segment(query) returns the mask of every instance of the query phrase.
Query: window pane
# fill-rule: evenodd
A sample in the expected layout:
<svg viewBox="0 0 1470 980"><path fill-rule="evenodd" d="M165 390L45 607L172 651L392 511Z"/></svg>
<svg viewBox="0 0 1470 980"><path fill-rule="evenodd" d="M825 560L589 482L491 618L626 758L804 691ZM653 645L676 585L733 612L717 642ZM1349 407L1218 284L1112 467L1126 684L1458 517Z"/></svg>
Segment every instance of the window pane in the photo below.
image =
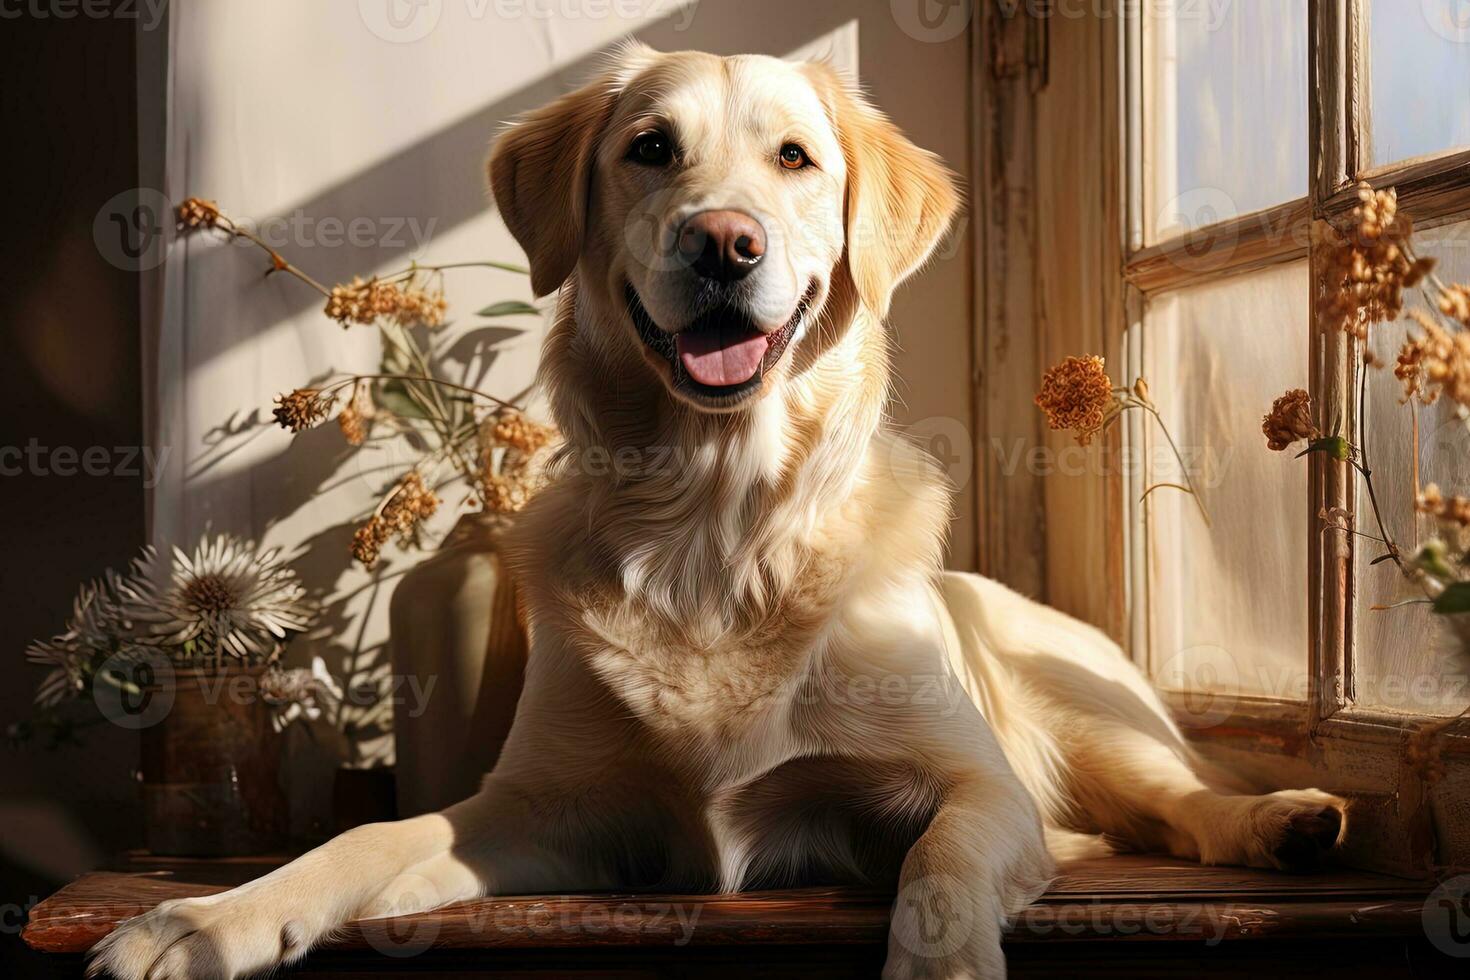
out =
<svg viewBox="0 0 1470 980"><path fill-rule="evenodd" d="M1371 28L1371 89L1373 164L1382 166L1414 157L1470 145L1470 4L1463 0L1424 0L1372 3Z"/></svg>
<svg viewBox="0 0 1470 980"><path fill-rule="evenodd" d="M1146 145L1144 217L1148 242L1157 242L1212 223L1300 198L1307 193L1308 142L1307 83L1307 0L1238 0L1228 4L1198 3L1191 0L1158 0L1144 5L1144 122Z"/></svg>
<svg viewBox="0 0 1470 980"><path fill-rule="evenodd" d="M1462 669L1446 669L1447 638L1439 634L1435 617L1421 604L1376 611L1372 607L1419 595L1405 588L1393 563L1370 564L1384 551L1374 541L1359 538L1357 569L1356 650L1353 675L1354 701L1361 705L1428 715L1455 715L1470 702ZM1470 434L1446 398L1430 408L1402 403L1403 388L1390 370L1369 372L1367 445L1375 486L1391 536L1408 552L1433 533L1433 524L1413 514L1414 422L1417 411L1420 437L1419 472L1422 483L1436 482L1445 493L1470 494ZM1421 232L1415 237L1421 253L1439 258L1438 275L1447 282L1470 282L1470 222ZM1378 356L1392 365L1410 325L1405 321L1374 326L1373 347ZM1378 533L1365 492L1359 495L1358 531ZM1423 302L1418 296L1410 296L1410 305Z"/></svg>
<svg viewBox="0 0 1470 980"><path fill-rule="evenodd" d="M1305 261L1296 263L1167 294L1153 299L1143 325L1145 377L1208 507L1213 527L1206 526L1192 498L1167 486L1152 490L1147 499L1151 670L1161 688L1304 699L1308 656L1307 467L1266 449L1260 430L1263 413L1284 389L1305 386L1308 374L1308 281ZM1163 481L1183 482L1156 427L1145 424L1148 472L1137 481L1144 487ZM1229 705L1229 697L1201 703L1201 726Z"/></svg>

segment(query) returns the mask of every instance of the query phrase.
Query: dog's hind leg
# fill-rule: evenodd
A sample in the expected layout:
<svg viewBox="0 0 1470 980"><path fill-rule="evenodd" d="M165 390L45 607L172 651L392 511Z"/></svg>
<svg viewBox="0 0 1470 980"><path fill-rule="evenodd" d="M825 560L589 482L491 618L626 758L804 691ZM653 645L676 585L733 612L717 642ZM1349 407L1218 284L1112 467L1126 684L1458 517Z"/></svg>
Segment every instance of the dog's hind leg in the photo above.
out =
<svg viewBox="0 0 1470 980"><path fill-rule="evenodd" d="M218 895L172 900L124 922L93 949L88 975L133 980L181 980L246 977L298 959L340 925L361 918L418 911L492 892L543 890L547 888L597 886L601 881L582 881L574 864L535 845L534 822L524 796L508 790L490 777L482 793L444 811L397 822L362 826L347 832L264 877Z"/></svg>
<svg viewBox="0 0 1470 980"><path fill-rule="evenodd" d="M1340 840L1346 806L1341 799L1311 788L1260 795L1204 762L1190 748L1155 691L1115 644L1099 631L975 575L948 574L944 581L944 597L955 626L953 663L964 684L991 723L1017 775L1037 799L1050 825L1104 836L1117 847L1168 853L1206 863L1292 869L1310 867Z"/></svg>
<svg viewBox="0 0 1470 980"><path fill-rule="evenodd" d="M1230 791L1212 778L1209 767L1148 731L1132 728L1111 719L1094 719L1087 737L1068 744L1068 787L1077 817L1121 845L1142 850L1159 850L1207 864L1227 864L1302 871L1316 866L1324 854L1335 847L1343 831L1345 804L1341 799L1315 789L1287 790L1261 795Z"/></svg>

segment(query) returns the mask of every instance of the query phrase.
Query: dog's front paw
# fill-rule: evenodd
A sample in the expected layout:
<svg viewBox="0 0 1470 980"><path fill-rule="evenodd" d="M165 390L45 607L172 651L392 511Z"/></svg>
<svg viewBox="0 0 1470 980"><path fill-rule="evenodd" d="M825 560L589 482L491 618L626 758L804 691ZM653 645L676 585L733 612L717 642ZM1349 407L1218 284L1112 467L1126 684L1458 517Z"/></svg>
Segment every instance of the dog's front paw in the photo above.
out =
<svg viewBox="0 0 1470 980"><path fill-rule="evenodd" d="M1259 816L1260 848L1264 855L1262 865L1288 871L1307 871L1316 869L1339 842L1344 832L1346 805L1342 799L1321 791L1309 789L1281 791L1264 796Z"/></svg>
<svg viewBox="0 0 1470 980"><path fill-rule="evenodd" d="M1001 947L1002 899L972 882L968 884L949 874L928 874L903 883L893 907L887 958L882 975L885 980L992 980L1005 976L1005 962Z"/></svg>
<svg viewBox="0 0 1470 980"><path fill-rule="evenodd" d="M113 977L117 980L232 980L272 968L303 956L309 944L303 924L290 920L283 909L262 908L230 891L221 895L166 901L145 914L126 920L91 950L87 977Z"/></svg>

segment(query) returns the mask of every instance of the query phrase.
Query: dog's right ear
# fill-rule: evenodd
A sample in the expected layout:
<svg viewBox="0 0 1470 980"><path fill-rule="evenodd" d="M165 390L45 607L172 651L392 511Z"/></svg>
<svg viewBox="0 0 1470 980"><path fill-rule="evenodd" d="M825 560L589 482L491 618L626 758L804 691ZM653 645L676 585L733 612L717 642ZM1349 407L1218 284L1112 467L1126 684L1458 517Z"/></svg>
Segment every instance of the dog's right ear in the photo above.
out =
<svg viewBox="0 0 1470 980"><path fill-rule="evenodd" d="M619 92L652 50L640 45L629 45L616 52L609 67L593 82L515 120L496 142L488 163L489 178L498 209L512 234L529 257L533 292L539 297L557 290L575 268L582 247L596 144L610 117Z"/></svg>

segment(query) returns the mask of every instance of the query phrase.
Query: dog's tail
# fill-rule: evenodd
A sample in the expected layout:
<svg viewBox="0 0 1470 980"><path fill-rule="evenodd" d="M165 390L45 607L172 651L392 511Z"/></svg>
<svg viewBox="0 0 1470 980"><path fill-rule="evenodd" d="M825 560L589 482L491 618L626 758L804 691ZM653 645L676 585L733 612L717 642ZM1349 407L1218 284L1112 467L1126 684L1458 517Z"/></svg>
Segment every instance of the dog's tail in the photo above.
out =
<svg viewBox="0 0 1470 980"><path fill-rule="evenodd" d="M1046 847L1058 865L1069 862L1110 857L1116 853L1114 848L1108 844L1102 836L1082 833L1051 826L1047 826L1044 830Z"/></svg>

